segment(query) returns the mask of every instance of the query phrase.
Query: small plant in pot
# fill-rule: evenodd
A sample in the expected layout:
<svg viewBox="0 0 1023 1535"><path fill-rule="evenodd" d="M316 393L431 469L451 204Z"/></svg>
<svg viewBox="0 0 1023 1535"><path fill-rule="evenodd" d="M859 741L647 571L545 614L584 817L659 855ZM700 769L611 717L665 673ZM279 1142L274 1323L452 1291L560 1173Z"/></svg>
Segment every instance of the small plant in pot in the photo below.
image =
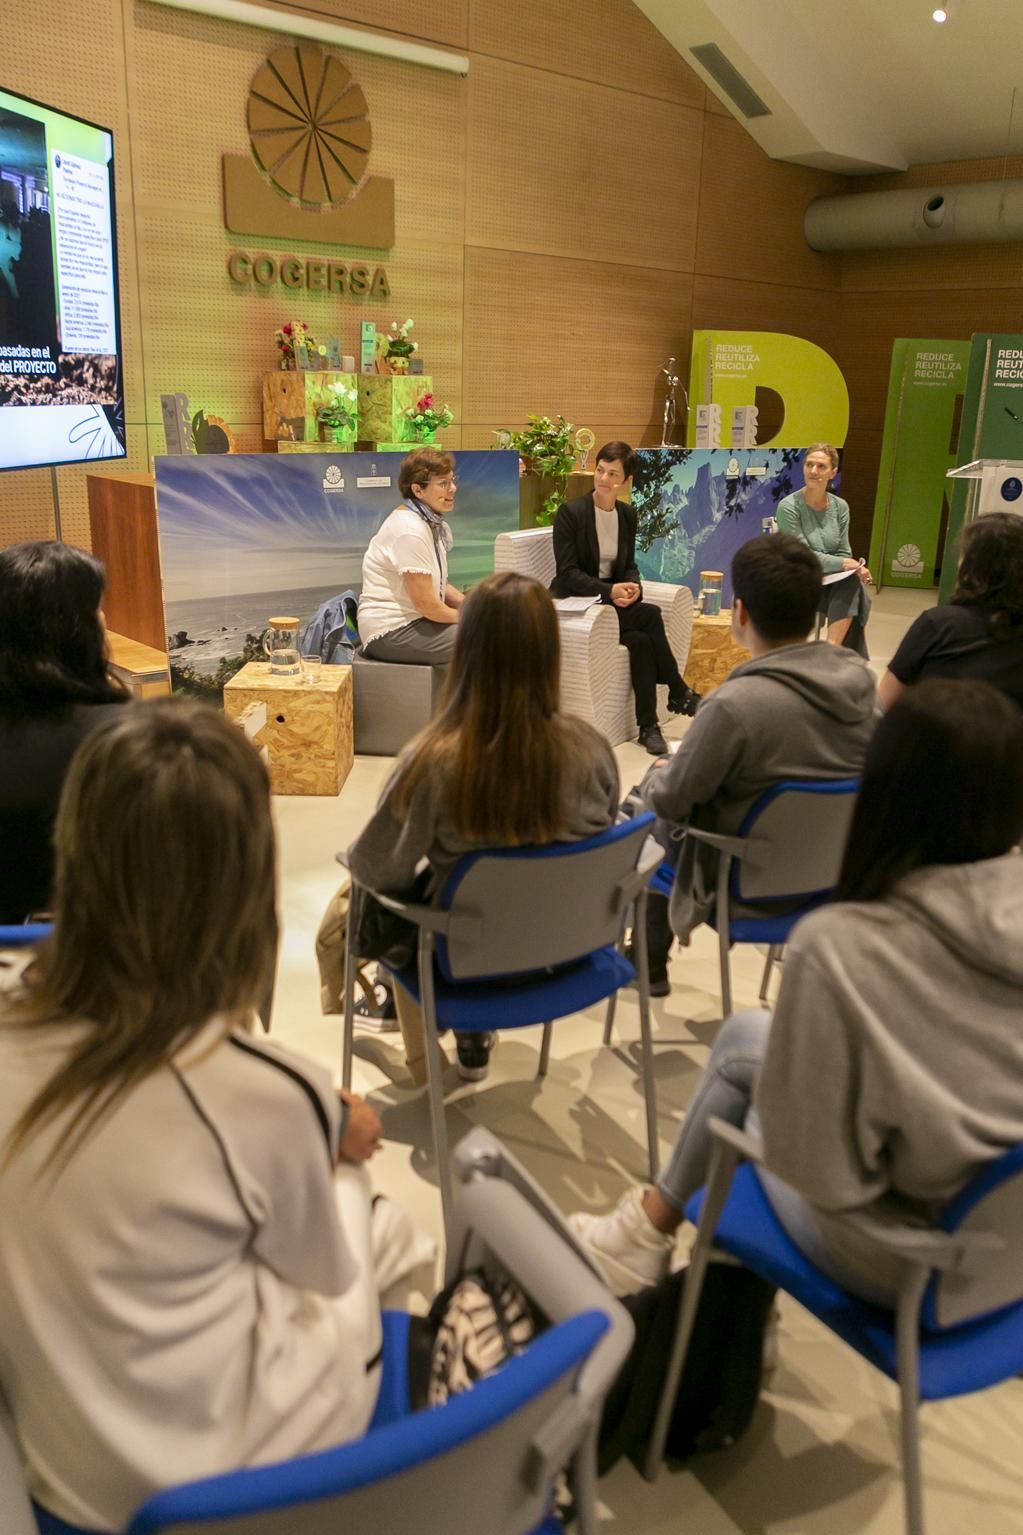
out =
<svg viewBox="0 0 1023 1535"><path fill-rule="evenodd" d="M355 386L338 379L327 387L327 397L317 410L317 421L320 428L321 439L340 445L354 441L358 419L358 394Z"/></svg>
<svg viewBox="0 0 1023 1535"><path fill-rule="evenodd" d="M538 525L550 524L563 499L568 476L574 467L576 455L572 438L573 426L561 414L554 420L548 417L531 414L523 431L501 433L502 443L521 454L525 474L539 476L543 498L535 519Z"/></svg>
<svg viewBox="0 0 1023 1535"><path fill-rule="evenodd" d="M450 425L454 418L451 408L446 404L437 407L433 393L426 392L417 400L416 404L405 411L409 441L431 443L435 441L437 432Z"/></svg>

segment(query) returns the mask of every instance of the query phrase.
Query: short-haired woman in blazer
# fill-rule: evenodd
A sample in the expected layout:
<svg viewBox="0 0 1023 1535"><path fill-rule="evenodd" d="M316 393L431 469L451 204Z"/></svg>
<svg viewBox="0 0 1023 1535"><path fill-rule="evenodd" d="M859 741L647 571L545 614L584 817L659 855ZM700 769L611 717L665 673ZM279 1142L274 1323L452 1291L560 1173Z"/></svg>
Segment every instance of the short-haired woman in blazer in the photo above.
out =
<svg viewBox="0 0 1023 1535"><path fill-rule="evenodd" d="M628 649L640 741L652 756L666 755L668 748L657 722L656 687L660 683L668 686L668 707L674 713L693 715L700 697L684 683L667 639L660 607L642 600L642 587L635 559L637 513L629 504L616 498L635 473L636 454L629 444L613 440L598 451L593 491L560 506L552 526L556 573L551 590L556 597L593 596L617 610L621 643Z"/></svg>

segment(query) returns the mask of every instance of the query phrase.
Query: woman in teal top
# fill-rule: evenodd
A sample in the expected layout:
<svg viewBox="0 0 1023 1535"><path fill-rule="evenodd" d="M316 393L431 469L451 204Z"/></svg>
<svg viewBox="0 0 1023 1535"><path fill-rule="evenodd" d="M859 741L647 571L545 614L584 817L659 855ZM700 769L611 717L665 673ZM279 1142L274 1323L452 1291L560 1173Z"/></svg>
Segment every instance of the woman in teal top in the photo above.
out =
<svg viewBox="0 0 1023 1535"><path fill-rule="evenodd" d="M820 562L825 579L819 611L827 616L827 639L832 644L848 646L867 659L865 627L870 612L870 597L867 589L872 579L864 561L852 557L849 539L849 507L845 501L829 492L828 486L840 467L837 450L829 444L814 444L807 450L803 464L804 488L781 500L776 514L779 530L797 537L815 553ZM847 572L847 579L826 580Z"/></svg>

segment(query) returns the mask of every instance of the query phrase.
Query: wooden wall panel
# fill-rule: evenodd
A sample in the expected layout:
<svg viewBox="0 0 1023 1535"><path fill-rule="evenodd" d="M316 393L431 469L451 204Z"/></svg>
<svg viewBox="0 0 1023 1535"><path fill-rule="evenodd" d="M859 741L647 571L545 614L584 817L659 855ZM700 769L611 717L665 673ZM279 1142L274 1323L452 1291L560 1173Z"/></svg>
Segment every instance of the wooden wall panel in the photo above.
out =
<svg viewBox="0 0 1023 1535"><path fill-rule="evenodd" d="M914 292L849 293L843 296L840 328L835 355L847 379L854 404L854 426L882 430L887 391L892 341L897 337L939 337L967 339L977 330L1019 332L1023 316L1018 289L998 288L987 290L929 290Z"/></svg>
<svg viewBox="0 0 1023 1535"><path fill-rule="evenodd" d="M703 108L706 97L704 84L646 16L629 0L574 0L565 4L553 4L548 0L517 0L517 4L497 3L493 0L469 0L469 47L473 52L525 64L537 69Z"/></svg>
<svg viewBox="0 0 1023 1535"><path fill-rule="evenodd" d="M693 329L718 328L777 331L805 337L834 355L838 334L837 297L829 291L816 288L800 288L760 282L736 280L699 274L694 278L693 299Z"/></svg>
<svg viewBox="0 0 1023 1535"><path fill-rule="evenodd" d="M301 5L291 6L284 0L263 0L273 9L286 12L291 10L318 15L344 23L364 24L373 31L389 31L427 42L444 44L463 52L467 43L466 0L404 0L301 0Z"/></svg>
<svg viewBox="0 0 1023 1535"><path fill-rule="evenodd" d="M581 261L550 262L546 258L469 247L466 251L464 369L464 418L467 426L498 421L510 427L521 425L529 412L562 413L580 423L596 420L650 421L656 411L660 371L670 351L684 357L690 331L690 279L653 270Z"/></svg>
<svg viewBox="0 0 1023 1535"><path fill-rule="evenodd" d="M842 260L842 291L854 293L960 289L1020 288L1023 283L1023 243L947 246L922 249L884 249L843 253Z"/></svg>
<svg viewBox="0 0 1023 1535"><path fill-rule="evenodd" d="M706 113L700 188L699 231L695 264L697 273L833 291L838 288L841 274L840 257L810 251L803 234L803 218L809 202L817 196L833 193L842 179L802 167L770 161L734 118Z"/></svg>
<svg viewBox="0 0 1023 1535"><path fill-rule="evenodd" d="M568 92L563 77L484 58L475 58L469 84L471 109L465 243L692 271L699 197L700 155L704 113L691 108L577 81ZM531 131L530 125L557 122L556 144L547 134Z"/></svg>

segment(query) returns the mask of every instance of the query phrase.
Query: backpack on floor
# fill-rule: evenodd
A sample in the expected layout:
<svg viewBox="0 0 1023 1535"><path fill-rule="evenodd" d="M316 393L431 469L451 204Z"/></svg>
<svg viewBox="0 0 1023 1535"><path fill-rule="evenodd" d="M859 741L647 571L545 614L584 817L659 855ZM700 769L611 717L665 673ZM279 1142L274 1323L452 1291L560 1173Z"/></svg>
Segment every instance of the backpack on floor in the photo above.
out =
<svg viewBox="0 0 1023 1535"><path fill-rule="evenodd" d="M775 1290L761 1278L738 1266L712 1263L707 1272L692 1338L669 1427L665 1458L678 1461L696 1452L725 1448L737 1443L749 1426L759 1398L763 1369L763 1340ZM599 1461L601 1475L625 1454L641 1468L652 1429L672 1347L686 1274L684 1269L623 1302L632 1316L636 1332L633 1348L607 1401L602 1428Z"/></svg>

